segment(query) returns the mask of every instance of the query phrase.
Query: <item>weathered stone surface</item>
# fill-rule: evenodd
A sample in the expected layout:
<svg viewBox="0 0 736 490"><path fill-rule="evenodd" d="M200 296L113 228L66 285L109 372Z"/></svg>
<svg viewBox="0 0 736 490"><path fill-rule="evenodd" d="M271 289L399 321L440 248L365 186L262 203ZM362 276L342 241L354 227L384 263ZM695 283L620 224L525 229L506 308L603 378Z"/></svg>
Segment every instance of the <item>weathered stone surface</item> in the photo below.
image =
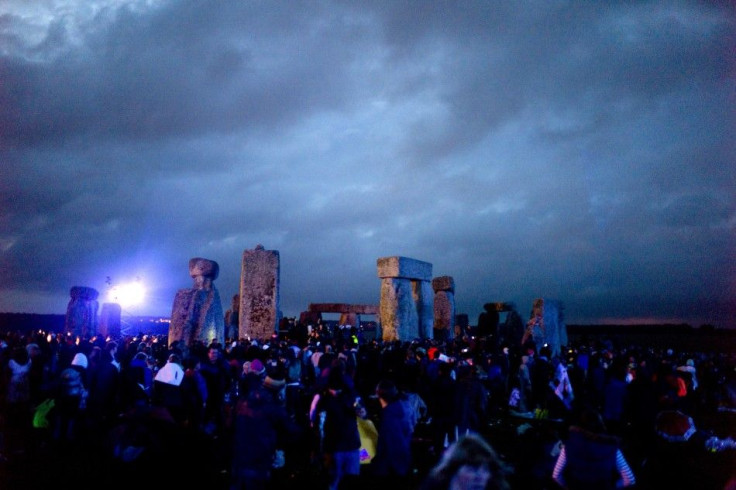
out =
<svg viewBox="0 0 736 490"><path fill-rule="evenodd" d="M96 300L99 296L98 291L93 288L87 287L76 286L71 288L70 293L71 298L68 304L66 315L64 332L83 338L89 338L97 334L97 316L99 305Z"/></svg>
<svg viewBox="0 0 736 490"><path fill-rule="evenodd" d="M493 302L484 304L484 312L480 314L478 318L476 331L479 336L489 337L488 345L492 347L517 346L521 344L522 337L524 333L524 325L514 303L512 302ZM499 323L500 319L500 313L508 312L503 323Z"/></svg>
<svg viewBox="0 0 736 490"><path fill-rule="evenodd" d="M219 276L219 266L217 262L202 258L192 258L189 262L189 272L191 277L202 276L214 280Z"/></svg>
<svg viewBox="0 0 736 490"><path fill-rule="evenodd" d="M389 341L418 338L419 321L414 296L412 281L401 278L383 278L381 285L380 315L384 341Z"/></svg>
<svg viewBox="0 0 736 490"><path fill-rule="evenodd" d="M493 311L498 312L504 312L511 311L515 310L515 304L512 302L497 302L493 303L487 303L483 305L484 309L489 312Z"/></svg>
<svg viewBox="0 0 736 490"><path fill-rule="evenodd" d="M417 329L419 338L433 338L434 320L434 292L429 281L413 281L414 300L417 309L418 321L418 325Z"/></svg>
<svg viewBox="0 0 736 490"><path fill-rule="evenodd" d="M280 317L280 256L278 251L272 250L265 250L262 245L258 245L254 250L244 250L242 263L240 291L240 315L239 336L262 339L271 337L276 331Z"/></svg>
<svg viewBox="0 0 736 490"><path fill-rule="evenodd" d="M360 323L359 316L355 313L342 313L339 320L339 325L359 326L359 321Z"/></svg>
<svg viewBox="0 0 736 490"><path fill-rule="evenodd" d="M398 256L377 258L378 278L401 278L427 281L431 281L432 277L432 264L414 259Z"/></svg>
<svg viewBox="0 0 736 490"><path fill-rule="evenodd" d="M377 259L378 277L382 279L380 304L379 308L384 340L409 340L417 338L429 338L433 337L434 317L434 294L431 286L432 264L407 257L394 256Z"/></svg>
<svg viewBox="0 0 736 490"><path fill-rule="evenodd" d="M89 301L93 301L97 300L99 296L99 292L95 289L90 287L76 286L71 288L70 295L72 299L77 299Z"/></svg>
<svg viewBox="0 0 736 490"><path fill-rule="evenodd" d="M116 303L103 303L101 310L99 322L99 334L104 337L118 338L121 333L121 318L122 310L120 305Z"/></svg>
<svg viewBox="0 0 736 490"><path fill-rule="evenodd" d="M310 325L314 326L321 322L322 318L321 312L309 311L304 312L300 312L299 323L303 325Z"/></svg>
<svg viewBox="0 0 736 490"><path fill-rule="evenodd" d="M177 341L181 341L187 346L191 346L194 342L199 341L208 344L214 340L224 343L225 337L224 317L219 293L213 283L219 272L219 267L217 263L208 259L194 258L189 261L189 272L194 281L193 287L189 289L182 289L177 292L172 309L171 321L169 329L169 345Z"/></svg>
<svg viewBox="0 0 736 490"><path fill-rule="evenodd" d="M449 291L454 293L455 287L454 278L451 276L440 276L432 279L432 287L435 292L440 291Z"/></svg>
<svg viewBox="0 0 736 490"><path fill-rule="evenodd" d="M511 310L508 314L504 323L499 325L498 332L498 340L499 346L519 346L524 333L524 324L521 318L517 311Z"/></svg>
<svg viewBox="0 0 736 490"><path fill-rule="evenodd" d="M480 314L477 321L477 327L476 332L478 336L485 337L492 337L495 343L497 336L498 325L500 318L499 311L497 303L487 303L483 306L485 311Z"/></svg>
<svg viewBox="0 0 736 490"><path fill-rule="evenodd" d="M533 301L531 317L527 324L522 342L531 338L536 343L538 350L544 343L548 344L553 356L559 354L563 345L567 345L568 339L566 326L564 322L563 311L564 307L560 301L543 298L539 298Z"/></svg>
<svg viewBox="0 0 736 490"><path fill-rule="evenodd" d="M441 290L435 293L434 300L434 324L436 329L446 329L451 335L454 334L455 320L455 307L454 292Z"/></svg>
<svg viewBox="0 0 736 490"><path fill-rule="evenodd" d="M366 314L375 315L379 313L379 307L375 305L354 304L334 303L310 303L308 307L308 312L333 313L343 313Z"/></svg>
<svg viewBox="0 0 736 490"><path fill-rule="evenodd" d="M227 339L239 339L239 310L240 302L239 295L237 294L232 297L231 308L226 311L224 320L225 326L225 333Z"/></svg>
<svg viewBox="0 0 736 490"><path fill-rule="evenodd" d="M454 329L455 333L455 337L463 335L468 332L469 323L469 319L468 315L463 313L464 314L455 314L455 327Z"/></svg>

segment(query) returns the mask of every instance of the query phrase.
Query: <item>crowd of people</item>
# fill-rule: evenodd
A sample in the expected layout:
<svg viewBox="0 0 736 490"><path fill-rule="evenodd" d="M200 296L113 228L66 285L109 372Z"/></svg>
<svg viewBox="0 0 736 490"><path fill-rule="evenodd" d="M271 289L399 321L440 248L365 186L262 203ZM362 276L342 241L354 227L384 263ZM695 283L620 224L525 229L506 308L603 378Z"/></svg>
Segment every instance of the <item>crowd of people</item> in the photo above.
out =
<svg viewBox="0 0 736 490"><path fill-rule="evenodd" d="M558 352L529 340L522 345L501 345L491 336L460 335L451 340L427 339L385 342L367 337L358 327L296 326L288 334L265 339L214 339L209 343L184 344L153 335L81 339L60 333L5 333L0 338L0 466L3 488L40 488L63 481L79 488L111 481L144 488L188 484L202 477L214 488L255 489L303 487L336 489L373 487L442 489L479 488L664 488L736 488L736 359L733 355L618 345L598 338L567 346Z"/></svg>

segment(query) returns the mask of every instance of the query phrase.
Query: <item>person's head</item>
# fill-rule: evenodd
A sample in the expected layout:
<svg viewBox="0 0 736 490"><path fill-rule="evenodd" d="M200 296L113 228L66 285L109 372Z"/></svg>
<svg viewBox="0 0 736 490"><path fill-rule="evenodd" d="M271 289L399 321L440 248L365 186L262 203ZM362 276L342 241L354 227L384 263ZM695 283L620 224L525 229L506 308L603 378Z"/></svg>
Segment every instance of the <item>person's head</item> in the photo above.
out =
<svg viewBox="0 0 736 490"><path fill-rule="evenodd" d="M184 359L183 364L183 368L186 370L194 370L199 369L200 365L200 359L195 356L189 356Z"/></svg>
<svg viewBox="0 0 736 490"><path fill-rule="evenodd" d="M376 394L378 397L382 406L384 406L395 401L399 399L400 393L396 385L393 381L386 379L379 381L376 390Z"/></svg>
<svg viewBox="0 0 736 490"><path fill-rule="evenodd" d="M25 346L30 358L32 359L41 355L41 350L37 343L31 343Z"/></svg>
<svg viewBox="0 0 736 490"><path fill-rule="evenodd" d="M211 346L208 350L208 357L209 361L214 363L215 362L219 359L220 352L218 348L214 346Z"/></svg>
<svg viewBox="0 0 736 490"><path fill-rule="evenodd" d="M118 344L114 341L108 341L105 345L105 352L109 359L115 360L118 349Z"/></svg>
<svg viewBox="0 0 736 490"><path fill-rule="evenodd" d="M71 366L76 366L79 368L83 369L87 369L88 365L88 360L84 353L78 352L80 353L76 353L72 361L71 362Z"/></svg>
<svg viewBox="0 0 736 490"><path fill-rule="evenodd" d="M494 450L481 436L470 433L460 438L448 448L437 465L430 472L429 478L438 485L437 488L447 488L451 490L483 490L487 489L504 490L509 488L506 478L506 469Z"/></svg>
<svg viewBox="0 0 736 490"><path fill-rule="evenodd" d="M17 364L22 366L28 363L30 357L28 352L25 347L21 346L17 346L13 348L11 353L11 357Z"/></svg>
<svg viewBox="0 0 736 490"><path fill-rule="evenodd" d="M596 410L588 408L581 412L578 425L583 429L595 433L606 433L606 426L600 413Z"/></svg>

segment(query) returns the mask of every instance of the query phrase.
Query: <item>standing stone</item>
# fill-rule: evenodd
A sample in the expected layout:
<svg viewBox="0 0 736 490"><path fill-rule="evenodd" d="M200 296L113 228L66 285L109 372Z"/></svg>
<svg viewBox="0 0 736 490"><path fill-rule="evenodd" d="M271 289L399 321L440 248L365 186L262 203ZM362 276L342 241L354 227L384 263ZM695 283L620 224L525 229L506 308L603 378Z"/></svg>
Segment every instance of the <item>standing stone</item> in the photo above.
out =
<svg viewBox="0 0 736 490"><path fill-rule="evenodd" d="M538 350L544 343L548 344L552 356L559 355L561 351L561 347L567 345L568 341L567 331L563 315L563 311L564 307L560 301L543 298L540 298L533 301L531 317L527 324L526 331L522 340L523 342L529 339L534 341Z"/></svg>
<svg viewBox="0 0 736 490"><path fill-rule="evenodd" d="M322 313L313 311L305 311L300 313L299 324L310 326L310 327L318 324L322 322Z"/></svg>
<svg viewBox="0 0 736 490"><path fill-rule="evenodd" d="M117 303L103 303L100 314L99 329L99 334L104 337L117 338L121 335L121 317L122 311L121 306Z"/></svg>
<svg viewBox="0 0 736 490"><path fill-rule="evenodd" d="M432 280L432 287L434 291L434 332L436 337L447 340L452 340L455 335L455 316L456 312L454 292L455 288L454 279L450 276L440 276Z"/></svg>
<svg viewBox="0 0 736 490"><path fill-rule="evenodd" d="M225 321L225 334L227 339L235 340L239 338L239 317L240 297L238 293L232 297L231 307L225 314L224 323Z"/></svg>
<svg viewBox="0 0 736 490"><path fill-rule="evenodd" d="M80 338L89 338L97 334L97 314L99 306L97 300L99 293L95 288L76 286L71 288L70 293L71 298L68 304L67 309L64 332Z"/></svg>
<svg viewBox="0 0 736 490"><path fill-rule="evenodd" d="M380 316L383 329L382 337L384 341L389 341L418 338L419 329L419 318L414 300L412 284L411 280L399 278L395 279L389 278L384 278L381 285Z"/></svg>
<svg viewBox="0 0 736 490"><path fill-rule="evenodd" d="M351 312L341 313L339 321L339 325L351 326L356 327L360 325L360 318L358 314Z"/></svg>
<svg viewBox="0 0 736 490"><path fill-rule="evenodd" d="M476 330L478 336L483 337L492 337L492 341L496 344L498 326L500 319L499 313L502 311L503 303L486 303L483 307L485 311L479 315Z"/></svg>
<svg viewBox="0 0 736 490"><path fill-rule="evenodd" d="M525 330L521 317L516 310L516 305L512 302L496 302L492 303L486 303L483 307L485 311L479 315L476 333L480 336L491 336L486 342L486 345L495 348L514 346L519 346ZM500 323L500 313L507 313L505 321Z"/></svg>
<svg viewBox="0 0 736 490"><path fill-rule="evenodd" d="M469 325L469 319L468 314L463 313L455 314L455 337L466 335L468 333Z"/></svg>
<svg viewBox="0 0 736 490"><path fill-rule="evenodd" d="M280 296L279 292L280 284L280 256L278 251L272 250L265 250L262 245L258 245L254 250L244 250L241 273L239 333L240 337L247 337L259 339L270 338L276 331L279 321Z"/></svg>
<svg viewBox="0 0 736 490"><path fill-rule="evenodd" d="M176 341L182 341L187 347L198 341L207 345L214 340L224 343L224 318L219 293L213 282L219 276L219 265L214 261L202 258L192 258L189 262L189 272L194 282L192 289L180 289L175 296L169 331L169 345Z"/></svg>
<svg viewBox="0 0 736 490"><path fill-rule="evenodd" d="M382 329L382 338L386 341L421 338L432 338L434 311L433 303L434 299L430 283L433 264L405 257L394 256L377 259L378 277L382 279L379 312Z"/></svg>

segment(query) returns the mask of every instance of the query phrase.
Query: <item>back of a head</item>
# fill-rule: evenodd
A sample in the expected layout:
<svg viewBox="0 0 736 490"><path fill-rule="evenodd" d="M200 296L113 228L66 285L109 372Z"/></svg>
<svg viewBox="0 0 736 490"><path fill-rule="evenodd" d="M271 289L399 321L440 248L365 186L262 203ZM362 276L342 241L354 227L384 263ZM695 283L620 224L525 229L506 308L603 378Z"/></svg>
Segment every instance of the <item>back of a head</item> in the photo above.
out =
<svg viewBox="0 0 736 490"><path fill-rule="evenodd" d="M329 389L338 390L343 389L345 385L344 378L344 371L340 369L335 366L329 369L327 380L327 385Z"/></svg>
<svg viewBox="0 0 736 490"><path fill-rule="evenodd" d="M384 400L388 403L394 402L399 399L400 395L399 391L396 385L393 381L386 379L379 381L376 389L376 393L378 397Z"/></svg>
<svg viewBox="0 0 736 490"><path fill-rule="evenodd" d="M583 429L595 433L605 433L607 430L602 417L598 411L591 409L586 409L580 414L579 423L578 425Z"/></svg>
<svg viewBox="0 0 736 490"><path fill-rule="evenodd" d="M13 348L11 355L12 360L16 362L18 365L23 366L27 364L30 358L28 351L25 347L21 346L17 346Z"/></svg>
<svg viewBox="0 0 736 490"><path fill-rule="evenodd" d="M201 362L199 358L195 356L190 355L190 356L185 357L182 363L183 368L186 370L192 370L196 369L197 365ZM172 356L174 356L173 353Z"/></svg>
<svg viewBox="0 0 736 490"><path fill-rule="evenodd" d="M496 458L495 450L480 436L473 434L467 434L456 441L451 453L451 457L462 464L467 464L475 466L488 463L491 459Z"/></svg>

